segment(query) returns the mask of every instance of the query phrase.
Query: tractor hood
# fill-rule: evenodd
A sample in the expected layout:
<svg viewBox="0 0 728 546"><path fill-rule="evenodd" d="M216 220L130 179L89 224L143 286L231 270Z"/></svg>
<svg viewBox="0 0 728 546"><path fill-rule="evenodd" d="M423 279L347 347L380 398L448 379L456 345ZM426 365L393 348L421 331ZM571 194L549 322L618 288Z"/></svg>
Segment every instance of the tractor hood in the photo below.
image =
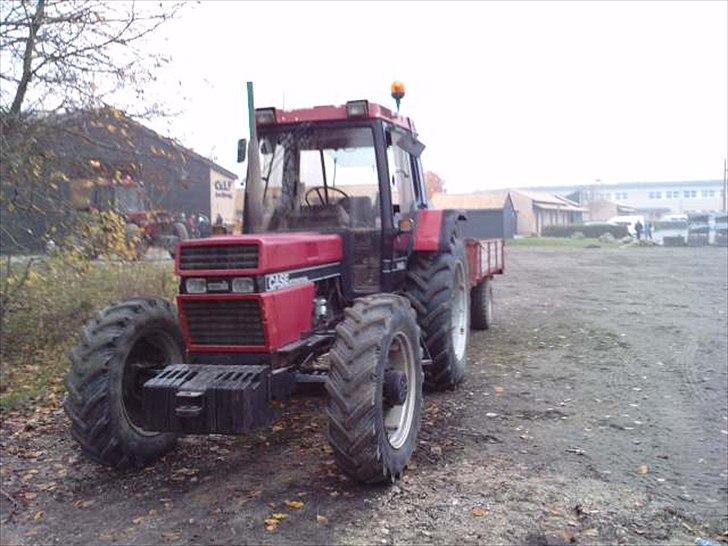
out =
<svg viewBox="0 0 728 546"><path fill-rule="evenodd" d="M256 275L277 272L292 271L336 263L342 261L342 239L337 235L308 232L294 233L278 233L223 236L191 240L181 242L176 257L176 273L183 277Z"/></svg>

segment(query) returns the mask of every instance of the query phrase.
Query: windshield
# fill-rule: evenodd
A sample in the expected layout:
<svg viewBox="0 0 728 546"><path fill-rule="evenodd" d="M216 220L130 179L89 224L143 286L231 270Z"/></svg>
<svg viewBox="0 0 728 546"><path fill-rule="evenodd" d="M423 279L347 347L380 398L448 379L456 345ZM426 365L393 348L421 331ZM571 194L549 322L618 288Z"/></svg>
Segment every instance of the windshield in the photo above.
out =
<svg viewBox="0 0 728 546"><path fill-rule="evenodd" d="M379 183L372 129L368 127L314 127L307 125L280 131L261 132L259 139L260 164L263 187L263 211L258 225L249 226L252 232L330 228L379 228Z"/></svg>

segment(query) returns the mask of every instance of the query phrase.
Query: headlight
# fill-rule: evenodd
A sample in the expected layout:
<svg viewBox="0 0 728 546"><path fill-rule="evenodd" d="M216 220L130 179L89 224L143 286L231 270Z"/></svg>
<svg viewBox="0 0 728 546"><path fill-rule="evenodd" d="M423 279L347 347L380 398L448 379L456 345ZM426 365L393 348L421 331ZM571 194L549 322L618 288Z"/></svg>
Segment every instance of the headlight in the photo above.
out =
<svg viewBox="0 0 728 546"><path fill-rule="evenodd" d="M357 100L355 101L350 101L346 103L347 113L349 117L364 117L368 116L368 100Z"/></svg>
<svg viewBox="0 0 728 546"><path fill-rule="evenodd" d="M206 279L202 278L187 278L185 284L186 292L192 294L201 294L207 292L207 286Z"/></svg>
<svg viewBox="0 0 728 546"><path fill-rule="evenodd" d="M244 277L240 278L234 278L232 281L232 291L238 293L250 293L254 292L254 286L253 279L249 277Z"/></svg>

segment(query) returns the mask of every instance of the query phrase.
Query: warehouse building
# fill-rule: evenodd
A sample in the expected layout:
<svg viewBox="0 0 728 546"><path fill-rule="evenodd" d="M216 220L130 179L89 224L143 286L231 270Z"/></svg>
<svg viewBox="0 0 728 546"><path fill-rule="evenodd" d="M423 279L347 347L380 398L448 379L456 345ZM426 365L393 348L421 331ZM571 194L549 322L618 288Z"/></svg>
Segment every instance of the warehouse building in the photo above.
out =
<svg viewBox="0 0 728 546"><path fill-rule="evenodd" d="M503 191L480 193L458 194L435 193L431 199L434 207L440 209L464 209L467 213L468 219L463 226L463 234L467 237L483 239L499 238L512 239L517 232L517 217L513 202L508 191Z"/></svg>
<svg viewBox="0 0 728 546"><path fill-rule="evenodd" d="M463 209L468 212L468 225L466 235L481 237L500 237L509 238L515 235L540 235L544 227L551 225L569 225L582 223L587 209L564 197L544 192L513 190L497 190L464 194L436 193L431 200L436 208Z"/></svg>

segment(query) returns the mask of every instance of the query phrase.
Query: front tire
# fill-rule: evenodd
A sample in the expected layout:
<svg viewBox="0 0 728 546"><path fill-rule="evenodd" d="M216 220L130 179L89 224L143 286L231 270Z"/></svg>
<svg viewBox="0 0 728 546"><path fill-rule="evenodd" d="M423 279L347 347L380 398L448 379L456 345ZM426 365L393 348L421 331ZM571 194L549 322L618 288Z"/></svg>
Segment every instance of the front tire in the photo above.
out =
<svg viewBox="0 0 728 546"><path fill-rule="evenodd" d="M416 446L421 422L423 400L422 395L423 378L418 328L414 311L405 297L388 294L380 294L356 300L353 306L345 311L346 318L337 328L337 338L330 352L331 372L326 386L329 396L327 412L329 421L329 441L340 469L356 481L366 483L393 482L401 476Z"/></svg>
<svg viewBox="0 0 728 546"><path fill-rule="evenodd" d="M422 328L426 346L432 358L432 364L426 367L425 378L425 387L434 390L443 390L450 389L464 380L467 364L467 347L469 336L470 320L468 286L468 266L465 247L458 233L454 230L449 240L449 249L439 253L429 253L416 255L408 273L406 289L406 293L417 312L418 322Z"/></svg>
<svg viewBox="0 0 728 546"><path fill-rule="evenodd" d="M86 456L99 463L117 468L142 467L154 461L174 447L176 436L172 434L146 431L142 427L141 387L158 370L169 364L183 362L184 346L175 311L167 301L153 298L137 298L106 308L84 330L82 342L70 352L72 367L66 379L68 394L63 406L71 422L71 432Z"/></svg>

